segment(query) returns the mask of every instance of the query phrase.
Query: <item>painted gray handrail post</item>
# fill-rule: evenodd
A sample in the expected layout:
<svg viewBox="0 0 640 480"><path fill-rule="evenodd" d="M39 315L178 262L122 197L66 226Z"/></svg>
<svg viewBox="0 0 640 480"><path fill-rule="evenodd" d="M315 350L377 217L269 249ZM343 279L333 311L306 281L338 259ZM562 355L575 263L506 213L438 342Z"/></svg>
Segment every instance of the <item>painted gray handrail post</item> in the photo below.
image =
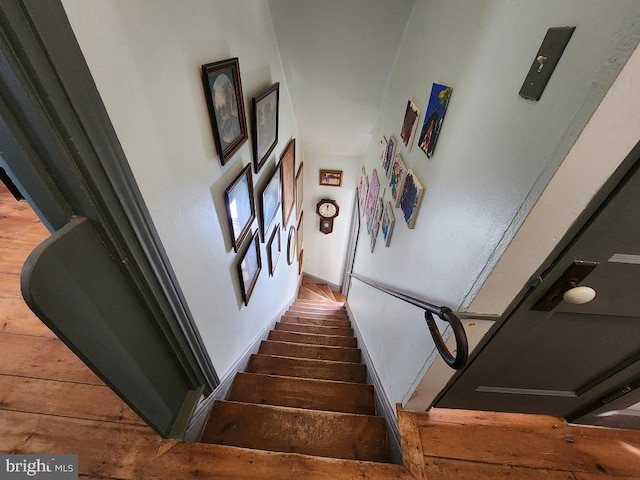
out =
<svg viewBox="0 0 640 480"><path fill-rule="evenodd" d="M465 330L459 319L449 307L439 307L414 297L388 286L353 273L350 276L379 290L402 300L424 310L425 310L425 319L436 347L438 351L447 365L454 369L458 370L462 369L466 365L468 358L468 342ZM452 354L447 347L434 319L433 314L437 315L440 319L446 322L451 326L456 340L456 355Z"/></svg>

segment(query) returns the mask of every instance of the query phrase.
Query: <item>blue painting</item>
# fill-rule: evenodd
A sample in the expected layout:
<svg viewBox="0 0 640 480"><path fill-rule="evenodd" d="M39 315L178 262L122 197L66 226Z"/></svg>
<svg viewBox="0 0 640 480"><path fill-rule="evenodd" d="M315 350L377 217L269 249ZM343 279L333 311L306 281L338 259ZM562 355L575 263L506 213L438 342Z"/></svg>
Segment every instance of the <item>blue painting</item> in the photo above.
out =
<svg viewBox="0 0 640 480"><path fill-rule="evenodd" d="M410 230L414 228L421 200L424 192L424 188L421 184L413 171L414 170L409 170L405 178L400 203L400 207L403 213L404 218Z"/></svg>
<svg viewBox="0 0 640 480"><path fill-rule="evenodd" d="M429 101L427 107L423 125L418 141L419 147L431 158L434 152L435 148L441 129L442 125L451 96L452 88L444 85L434 83L432 89Z"/></svg>

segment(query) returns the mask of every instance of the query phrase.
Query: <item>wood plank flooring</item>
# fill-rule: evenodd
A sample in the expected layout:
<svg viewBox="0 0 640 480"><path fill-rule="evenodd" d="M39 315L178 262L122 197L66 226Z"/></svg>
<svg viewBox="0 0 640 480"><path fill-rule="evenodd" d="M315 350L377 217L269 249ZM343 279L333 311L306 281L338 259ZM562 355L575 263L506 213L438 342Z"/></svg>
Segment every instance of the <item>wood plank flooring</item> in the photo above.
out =
<svg viewBox="0 0 640 480"><path fill-rule="evenodd" d="M80 478L92 480L169 480L193 478L224 480L274 479L293 480L355 480L410 479L448 480L509 478L513 480L640 480L640 435L636 432L568 426L556 418L483 412L446 412L433 410L428 414L400 411L399 417L406 466L311 457L304 455L257 451L226 446L185 443L163 439L147 426L54 336L23 304L19 288L19 273L25 258L48 233L25 203L18 203L0 184L0 453L40 454L62 452L79 454ZM287 338L306 340L305 333L282 333ZM341 338L326 336L328 346ZM488 436L483 429L495 432Z"/></svg>

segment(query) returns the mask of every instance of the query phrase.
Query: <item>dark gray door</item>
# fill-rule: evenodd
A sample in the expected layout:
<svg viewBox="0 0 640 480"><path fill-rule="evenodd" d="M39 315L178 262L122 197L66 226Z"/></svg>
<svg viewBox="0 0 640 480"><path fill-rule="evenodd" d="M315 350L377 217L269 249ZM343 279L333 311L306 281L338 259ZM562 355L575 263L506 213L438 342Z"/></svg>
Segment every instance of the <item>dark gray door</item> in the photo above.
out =
<svg viewBox="0 0 640 480"><path fill-rule="evenodd" d="M571 418L592 410L633 390L640 376L640 176L637 163L603 206L591 219L544 277L542 283L520 304L492 338L437 403L437 407L446 407L558 415ZM598 293L593 301L582 305L572 305L562 300L549 311L536 310L537 304L574 262L594 262L598 265L578 284L592 287Z"/></svg>

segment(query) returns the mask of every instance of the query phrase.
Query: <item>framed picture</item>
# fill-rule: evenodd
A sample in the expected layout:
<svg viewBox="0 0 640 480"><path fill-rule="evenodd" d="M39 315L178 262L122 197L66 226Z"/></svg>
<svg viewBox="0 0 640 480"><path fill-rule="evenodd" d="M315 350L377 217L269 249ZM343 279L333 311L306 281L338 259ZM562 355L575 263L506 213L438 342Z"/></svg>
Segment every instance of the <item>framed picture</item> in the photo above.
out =
<svg viewBox="0 0 640 480"><path fill-rule="evenodd" d="M250 230L252 224L255 219L255 213L252 177L250 165L247 165L234 180L225 191L224 196L226 209L234 250L237 252Z"/></svg>
<svg viewBox="0 0 640 480"><path fill-rule="evenodd" d="M386 177L390 176L391 165L394 157L396 142L395 138L392 135L387 142L387 149L385 153L384 161L382 166Z"/></svg>
<svg viewBox="0 0 640 480"><path fill-rule="evenodd" d="M240 256L238 267L238 271L244 304L247 306L261 270L261 260L258 233L257 229L247 246Z"/></svg>
<svg viewBox="0 0 640 480"><path fill-rule="evenodd" d="M330 186L339 187L342 185L342 181L343 171L339 170L330 170L321 169L319 172L319 185L324 186Z"/></svg>
<svg viewBox="0 0 640 480"><path fill-rule="evenodd" d="M248 138L245 113L238 58L233 58L226 60L202 65L202 74L206 98L217 151L222 165L226 164L236 151L246 142Z"/></svg>
<svg viewBox="0 0 640 480"><path fill-rule="evenodd" d="M298 260L298 275L300 275L302 274L303 264L303 257L304 251L302 250L299 255Z"/></svg>
<svg viewBox="0 0 640 480"><path fill-rule="evenodd" d="M447 86L434 83L432 89L426 111L423 126L418 141L419 146L431 159L441 130L442 125L451 96L452 88Z"/></svg>
<svg viewBox="0 0 640 480"><path fill-rule="evenodd" d="M380 164L384 169L385 158L386 160L387 147L388 143L386 138L387 137L383 136L380 142L380 149L379 160Z"/></svg>
<svg viewBox="0 0 640 480"><path fill-rule="evenodd" d="M281 205L281 188L280 165L278 165L272 175L270 180L262 192L261 197L261 231L263 241L266 241L267 235L271 227L276 221Z"/></svg>
<svg viewBox="0 0 640 480"><path fill-rule="evenodd" d="M400 134L403 145L410 151L412 146L415 133L420 113L419 109L413 101L409 100L407 106Z"/></svg>
<svg viewBox="0 0 640 480"><path fill-rule="evenodd" d="M410 229L414 228L416 219L424 191L424 187L420 183L413 170L409 170L405 178L400 203L400 207L403 213L405 221Z"/></svg>
<svg viewBox="0 0 640 480"><path fill-rule="evenodd" d="M365 216L367 228L368 233L371 233L371 223L373 219L373 215L376 207L376 201L379 195L380 185L376 169L374 168L372 172L372 175L368 191L366 204L365 209Z"/></svg>
<svg viewBox="0 0 640 480"><path fill-rule="evenodd" d="M358 188L358 202L361 215L364 214L367 199L367 195L369 187L369 181L367 176L366 171L364 166L362 166L361 176Z"/></svg>
<svg viewBox="0 0 640 480"><path fill-rule="evenodd" d="M274 229L269 240L267 244L267 251L269 272L269 276L273 276L281 253L281 229L279 223Z"/></svg>
<svg viewBox="0 0 640 480"><path fill-rule="evenodd" d="M381 221L381 227L383 238L385 242L385 246L389 248L391 237L395 223L395 218L391 202L387 202L383 211Z"/></svg>
<svg viewBox="0 0 640 480"><path fill-rule="evenodd" d="M252 98L252 136L253 146L254 168L257 174L277 144L278 138L279 104L279 83L275 83L257 97Z"/></svg>
<svg viewBox="0 0 640 480"><path fill-rule="evenodd" d="M303 209L302 205L303 201L303 181L304 163L302 162L299 167L297 172L295 181L296 183L296 214L299 219L302 215Z"/></svg>
<svg viewBox="0 0 640 480"><path fill-rule="evenodd" d="M395 207L399 206L405 177L407 172L407 168L404 163L400 154L396 154L391 167L390 186L393 203Z"/></svg>
<svg viewBox="0 0 640 480"><path fill-rule="evenodd" d="M287 243L287 261L288 265L292 265L295 259L296 255L296 227L292 225L289 229Z"/></svg>
<svg viewBox="0 0 640 480"><path fill-rule="evenodd" d="M383 202L382 198L378 198L376 202L376 207L372 219L372 223L370 235L370 251L373 252L375 247L376 242L379 230L380 222L382 216L383 210Z"/></svg>
<svg viewBox="0 0 640 480"><path fill-rule="evenodd" d="M282 198L282 224L285 229L288 224L288 222L295 203L295 139L292 139L287 146L281 158L280 166L281 176Z"/></svg>
<svg viewBox="0 0 640 480"><path fill-rule="evenodd" d="M298 258L300 258L302 250L303 244L303 215L301 215L297 225L296 231L296 235L297 251Z"/></svg>

